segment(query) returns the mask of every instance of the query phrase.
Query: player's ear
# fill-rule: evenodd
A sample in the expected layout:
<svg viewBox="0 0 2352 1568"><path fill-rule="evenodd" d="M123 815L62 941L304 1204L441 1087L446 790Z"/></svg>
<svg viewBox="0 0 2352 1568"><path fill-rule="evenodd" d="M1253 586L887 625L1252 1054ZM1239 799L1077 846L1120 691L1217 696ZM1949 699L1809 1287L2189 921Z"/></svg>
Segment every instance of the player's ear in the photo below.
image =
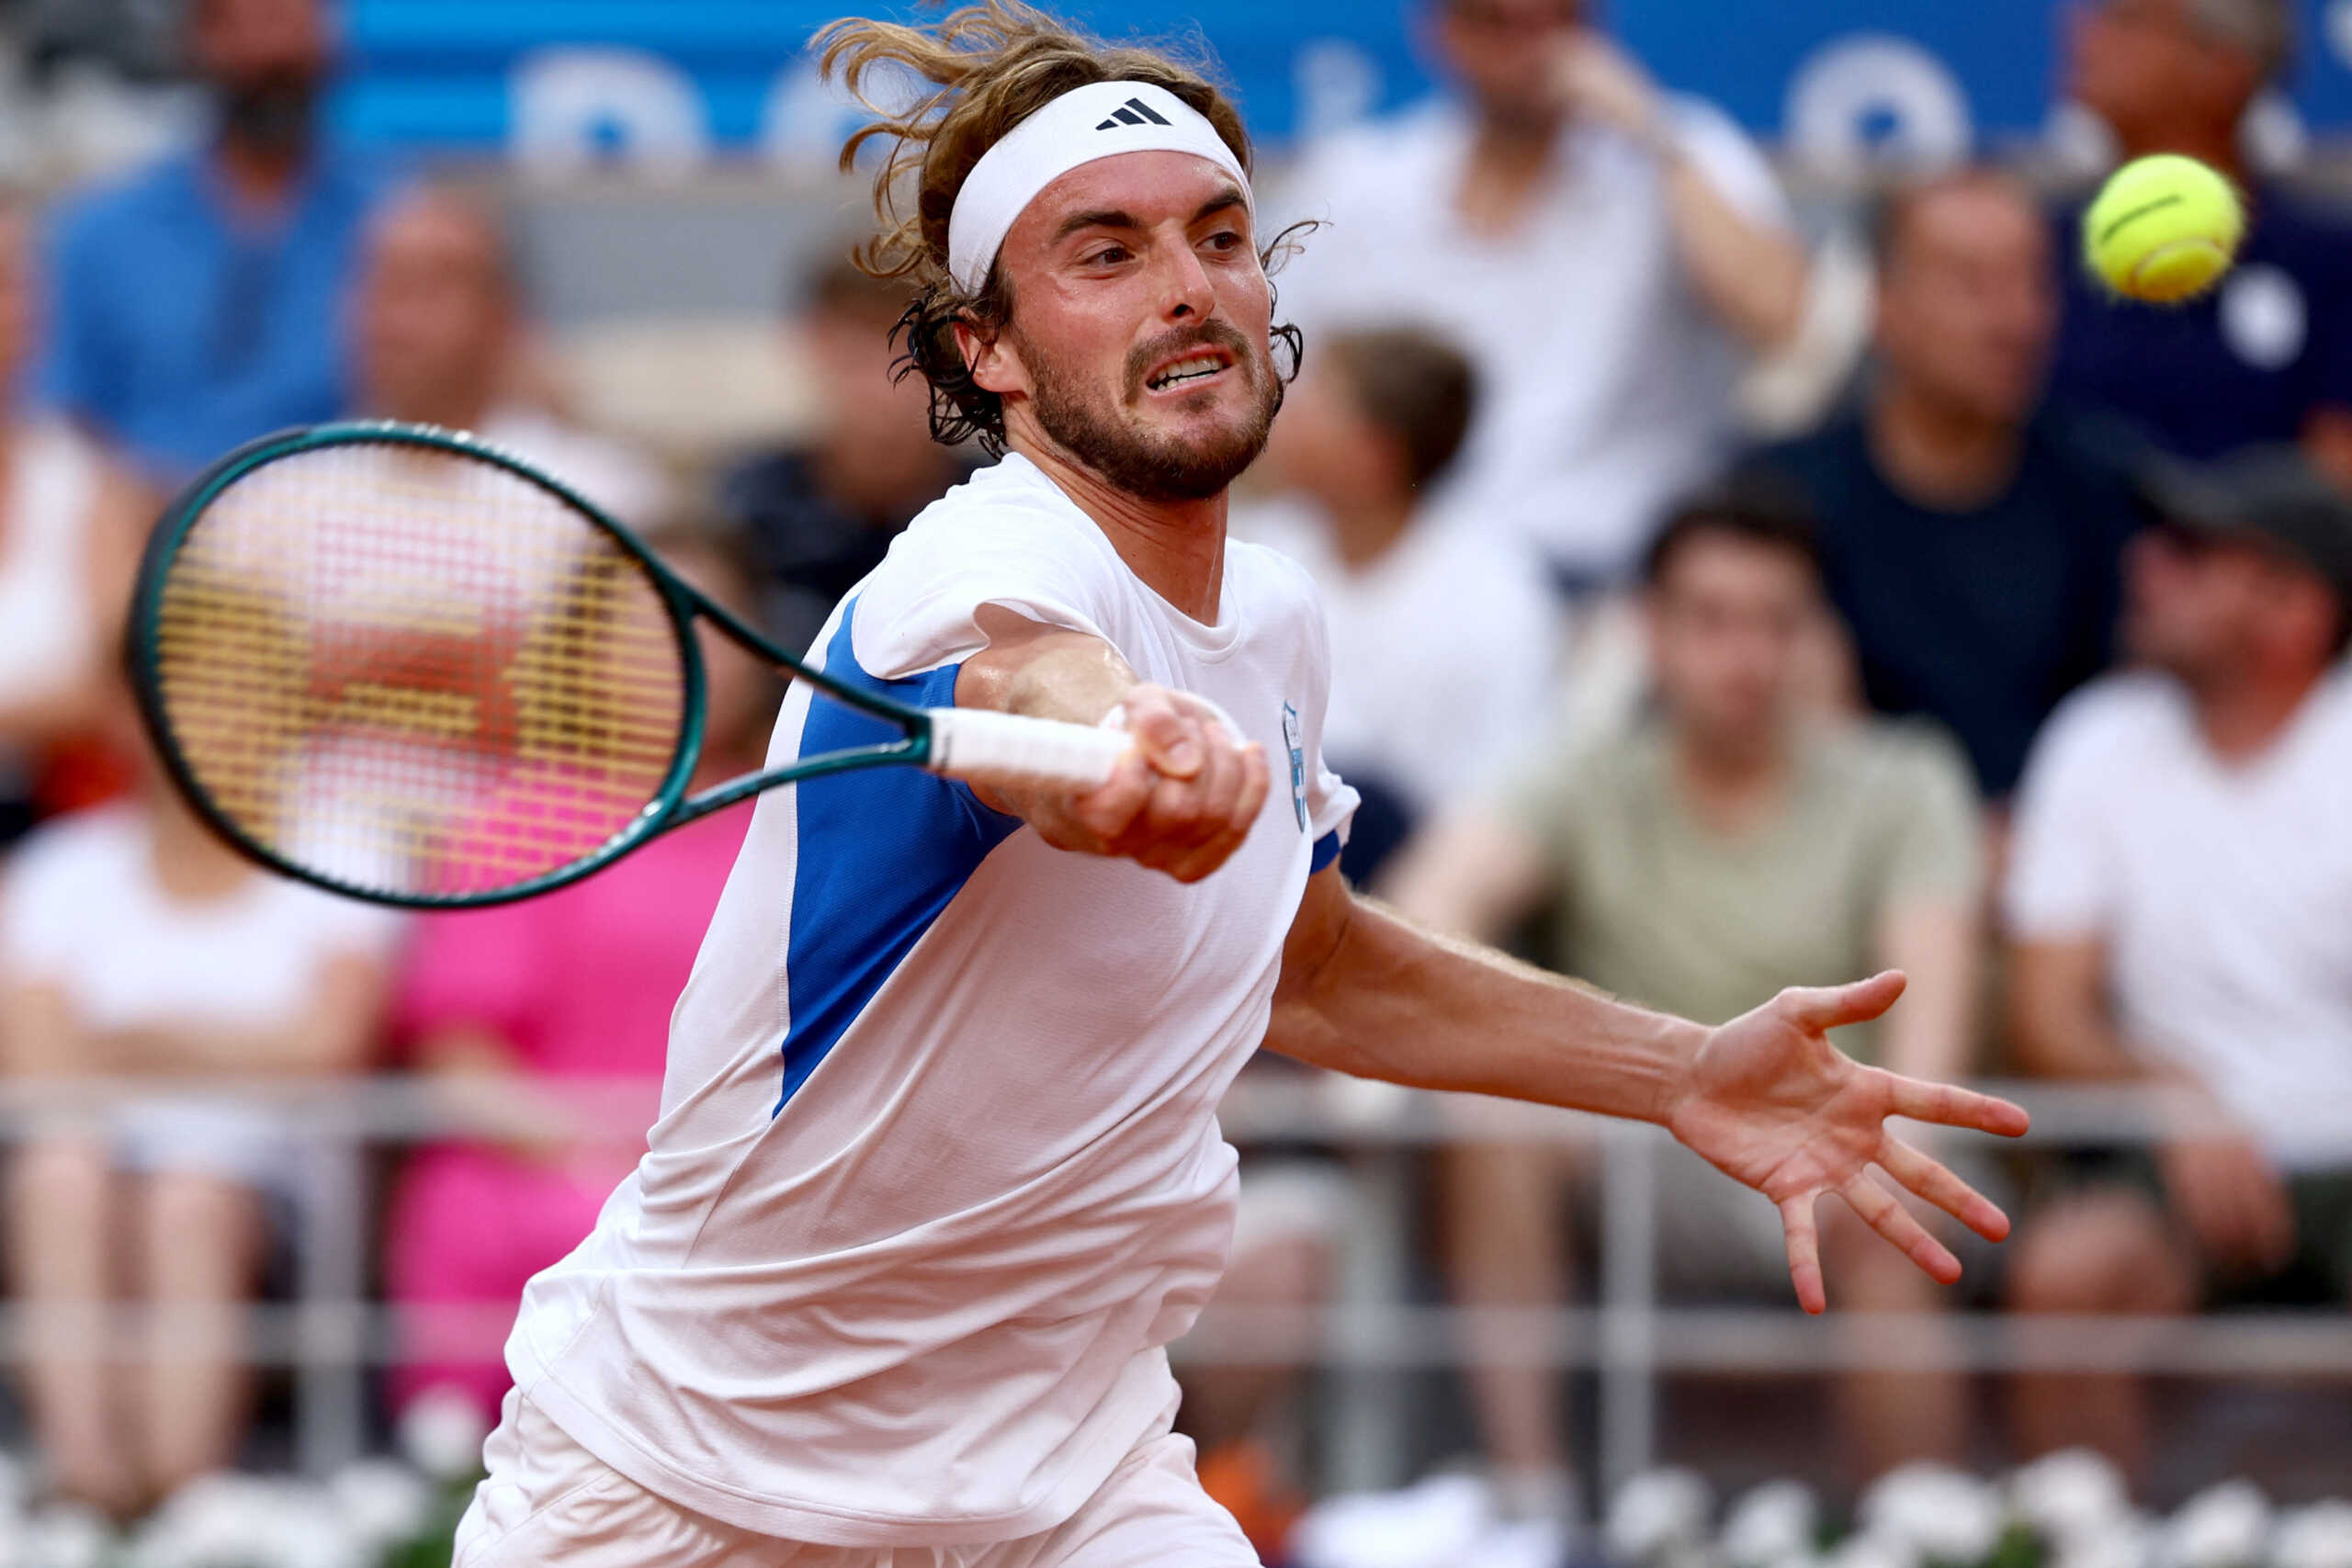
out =
<svg viewBox="0 0 2352 1568"><path fill-rule="evenodd" d="M976 385L984 390L1001 395L1029 390L1026 370L1008 334L985 329L967 316L953 321L956 344Z"/></svg>

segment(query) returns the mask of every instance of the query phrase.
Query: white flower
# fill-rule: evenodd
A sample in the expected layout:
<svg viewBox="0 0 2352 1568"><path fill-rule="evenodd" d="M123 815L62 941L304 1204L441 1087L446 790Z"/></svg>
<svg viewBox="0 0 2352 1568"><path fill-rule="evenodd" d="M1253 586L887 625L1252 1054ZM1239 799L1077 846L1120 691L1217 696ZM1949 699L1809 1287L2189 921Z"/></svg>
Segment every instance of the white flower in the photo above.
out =
<svg viewBox="0 0 2352 1568"><path fill-rule="evenodd" d="M444 1385L427 1389L411 1402L399 1421L398 1445L408 1461L428 1477L444 1482L463 1480L477 1473L482 1463L482 1448L490 1428L474 1399L458 1389Z"/></svg>
<svg viewBox="0 0 2352 1568"><path fill-rule="evenodd" d="M2160 1568L2252 1568L2262 1561L2271 1525L2271 1508L2262 1491L2249 1481L2236 1480L2212 1486L2186 1502L2164 1528L2158 1551Z"/></svg>
<svg viewBox="0 0 2352 1568"><path fill-rule="evenodd" d="M36 1512L25 1523L16 1561L25 1568L96 1568L113 1543L113 1532L104 1517L94 1509L75 1504L53 1504Z"/></svg>
<svg viewBox="0 0 2352 1568"><path fill-rule="evenodd" d="M434 1488L415 1471L394 1460L381 1459L355 1462L336 1473L328 1483L329 1494L347 1528L370 1551L379 1551L413 1539L424 1529L431 1517L435 1498Z"/></svg>
<svg viewBox="0 0 2352 1568"><path fill-rule="evenodd" d="M1639 1473L1622 1485L1610 1506L1604 1529L1605 1545L1612 1559L1622 1563L1650 1562L1672 1554L1681 1554L1705 1542L1713 1500L1711 1489L1700 1476L1688 1470L1667 1468Z"/></svg>
<svg viewBox="0 0 2352 1568"><path fill-rule="evenodd" d="M1918 1463L1897 1468L1871 1485L1861 1497L1857 1517L1865 1532L1908 1545L1921 1559L1938 1563L1975 1564L1991 1553L2004 1528L2003 1508L1993 1488L1974 1477L1944 1466Z"/></svg>
<svg viewBox="0 0 2352 1568"><path fill-rule="evenodd" d="M2090 1450L2074 1449L2048 1455L2019 1470L2009 1482L2012 1510L2061 1551L2076 1539L2098 1535L2130 1511L2122 1478L2111 1462Z"/></svg>
<svg viewBox="0 0 2352 1568"><path fill-rule="evenodd" d="M2271 1544L2270 1560L2275 1568L2352 1568L2352 1504L2335 1500L2289 1511L2280 1519Z"/></svg>
<svg viewBox="0 0 2352 1568"><path fill-rule="evenodd" d="M1818 1501L1810 1488L1793 1480L1766 1483L1748 1491L1728 1510L1719 1540L1719 1552L1730 1568L1777 1568L1812 1555L1819 1517Z"/></svg>

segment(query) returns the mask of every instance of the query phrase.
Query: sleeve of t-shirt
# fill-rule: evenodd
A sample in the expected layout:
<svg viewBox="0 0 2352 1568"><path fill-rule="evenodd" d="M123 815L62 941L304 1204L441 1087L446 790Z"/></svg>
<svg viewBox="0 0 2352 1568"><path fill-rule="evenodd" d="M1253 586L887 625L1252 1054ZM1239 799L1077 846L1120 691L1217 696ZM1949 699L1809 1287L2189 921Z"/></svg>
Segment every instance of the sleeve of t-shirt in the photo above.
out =
<svg viewBox="0 0 2352 1568"><path fill-rule="evenodd" d="M75 915L82 899L75 895L78 878L72 856L62 852L69 846L53 839L56 829L35 832L0 871L0 972L17 983L53 976L60 968L80 923Z"/></svg>
<svg viewBox="0 0 2352 1568"><path fill-rule="evenodd" d="M1322 738L1327 717L1331 672L1329 630L1319 593L1305 569L1288 563L1303 598L1308 667L1306 712L1300 716L1308 835L1314 846L1311 869L1318 872L1337 859L1348 838L1361 795L1327 764L1323 753Z"/></svg>
<svg viewBox="0 0 2352 1568"><path fill-rule="evenodd" d="M482 1028L511 1041L526 1038L529 1020L542 1013L544 986L554 977L543 938L546 912L542 906L527 901L482 910L435 914L419 919L397 989L396 1032L409 1041L457 1027Z"/></svg>
<svg viewBox="0 0 2352 1568"><path fill-rule="evenodd" d="M1885 801L1894 813L1890 848L1883 867L1881 898L1887 905L1927 902L1973 904L1981 891L1984 873L1982 830L1973 783L1965 760L1955 744L1940 734L1913 733L1900 736L1884 779Z"/></svg>
<svg viewBox="0 0 2352 1568"><path fill-rule="evenodd" d="M960 662L988 646L976 618L982 606L999 605L1046 626L1088 634L1117 645L1110 628L1117 587L1114 558L1077 524L1047 510L1017 503L964 508L953 516L922 522L895 540L888 556L859 589L852 614L850 648L860 670L874 679L897 680Z"/></svg>
<svg viewBox="0 0 2352 1568"><path fill-rule="evenodd" d="M97 294L110 273L91 232L92 214L78 203L61 213L47 236L45 264L48 301L43 334L45 349L37 376L38 397L44 406L109 431L119 427L119 401L111 371L117 358L106 344L107 318Z"/></svg>
<svg viewBox="0 0 2352 1568"><path fill-rule="evenodd" d="M2095 685L2062 705L2047 723L2029 756L2014 803L2009 858L2002 900L2005 921L2011 933L2023 940L2058 941L2095 936L2107 924L2116 892L2106 846L2105 819L2112 806L2113 773L2104 765L2095 713L2085 702L2101 695Z"/></svg>
<svg viewBox="0 0 2352 1568"><path fill-rule="evenodd" d="M1711 186L1748 220L1786 229L1794 226L1792 214L1775 174L1762 153L1734 121L1715 107L1702 100L1678 96L1669 101L1675 142Z"/></svg>

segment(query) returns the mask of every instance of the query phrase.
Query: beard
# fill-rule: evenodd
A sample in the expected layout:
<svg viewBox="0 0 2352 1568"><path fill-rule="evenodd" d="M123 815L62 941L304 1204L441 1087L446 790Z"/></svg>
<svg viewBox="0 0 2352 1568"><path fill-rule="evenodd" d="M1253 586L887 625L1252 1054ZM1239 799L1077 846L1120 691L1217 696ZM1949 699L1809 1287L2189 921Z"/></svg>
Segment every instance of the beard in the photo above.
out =
<svg viewBox="0 0 2352 1568"><path fill-rule="evenodd" d="M297 157L307 151L312 136L314 113L321 88L320 81L306 73L290 70L274 72L221 87L219 101L222 134L261 153Z"/></svg>
<svg viewBox="0 0 2352 1568"><path fill-rule="evenodd" d="M1132 350L1124 367L1122 398L1113 405L1039 357L1032 357L1035 377L1033 410L1041 427L1060 447L1117 488L1149 502L1204 501L1224 491L1262 451L1285 390L1267 354L1224 322L1210 321L1166 334ZM1241 419L1208 435L1191 439L1148 432L1119 417L1119 409L1141 396L1149 367L1187 348L1215 346L1227 350L1253 403Z"/></svg>

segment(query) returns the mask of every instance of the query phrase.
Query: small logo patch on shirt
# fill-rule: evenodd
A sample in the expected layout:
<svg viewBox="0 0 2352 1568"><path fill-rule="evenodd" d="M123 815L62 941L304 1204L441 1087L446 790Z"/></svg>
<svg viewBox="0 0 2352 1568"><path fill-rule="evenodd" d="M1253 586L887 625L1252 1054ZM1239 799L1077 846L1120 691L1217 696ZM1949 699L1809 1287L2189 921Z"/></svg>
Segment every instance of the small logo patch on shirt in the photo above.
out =
<svg viewBox="0 0 2352 1568"><path fill-rule="evenodd" d="M1285 701L1282 712L1283 733L1288 755L1291 786L1296 820L1302 833L1306 829L1308 821L1306 797L1305 761L1299 714L1294 705Z"/></svg>

